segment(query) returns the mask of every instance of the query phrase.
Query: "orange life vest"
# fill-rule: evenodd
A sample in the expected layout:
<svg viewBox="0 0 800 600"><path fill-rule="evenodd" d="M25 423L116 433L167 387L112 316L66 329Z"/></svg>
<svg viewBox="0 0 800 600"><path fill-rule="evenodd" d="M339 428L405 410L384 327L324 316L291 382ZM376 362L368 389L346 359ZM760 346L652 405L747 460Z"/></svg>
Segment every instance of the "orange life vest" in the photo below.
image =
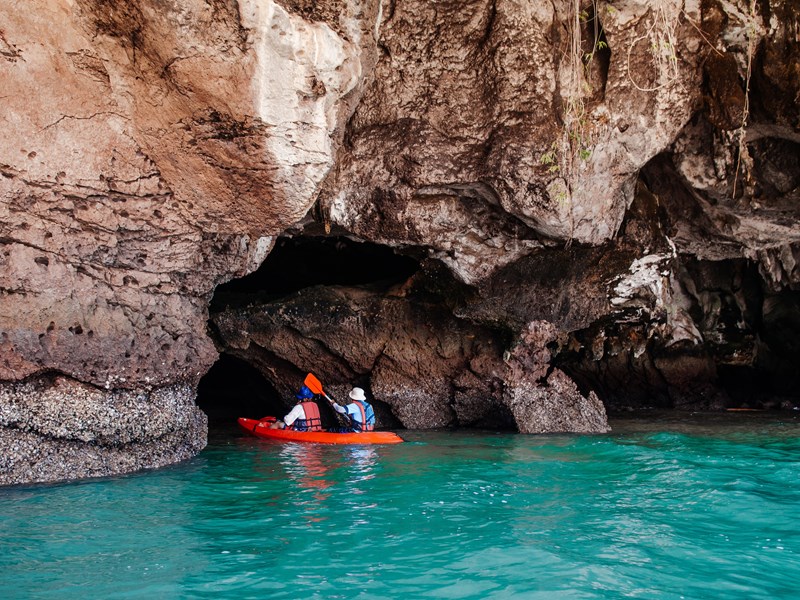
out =
<svg viewBox="0 0 800 600"><path fill-rule="evenodd" d="M370 431L374 430L374 423L368 423L368 421L363 401L354 400L354 404L358 407L362 417L361 424L357 423L354 419L350 419L353 421L353 428L357 431Z"/></svg>
<svg viewBox="0 0 800 600"><path fill-rule="evenodd" d="M321 419L318 405L312 401L306 401L299 403L303 408L305 415L305 419L297 419L293 424L292 429L300 431L322 431Z"/></svg>

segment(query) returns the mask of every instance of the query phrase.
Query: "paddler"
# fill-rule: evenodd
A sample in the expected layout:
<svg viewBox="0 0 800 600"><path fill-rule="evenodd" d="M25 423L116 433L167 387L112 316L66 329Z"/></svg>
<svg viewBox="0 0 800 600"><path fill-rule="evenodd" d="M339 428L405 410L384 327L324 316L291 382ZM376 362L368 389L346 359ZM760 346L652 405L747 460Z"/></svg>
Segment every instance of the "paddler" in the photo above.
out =
<svg viewBox="0 0 800 600"><path fill-rule="evenodd" d="M304 384L296 395L297 403L289 413L281 420L277 420L269 426L273 429L283 429L287 427L294 430L301 431L322 431L321 419L318 405L314 400L314 395L310 389Z"/></svg>
<svg viewBox="0 0 800 600"><path fill-rule="evenodd" d="M346 416L349 420L351 426L343 431L355 432L371 431L374 429L375 419L373 407L367 401L365 393L363 389L359 387L354 387L348 395L354 401L343 407L329 398L328 399L335 411Z"/></svg>

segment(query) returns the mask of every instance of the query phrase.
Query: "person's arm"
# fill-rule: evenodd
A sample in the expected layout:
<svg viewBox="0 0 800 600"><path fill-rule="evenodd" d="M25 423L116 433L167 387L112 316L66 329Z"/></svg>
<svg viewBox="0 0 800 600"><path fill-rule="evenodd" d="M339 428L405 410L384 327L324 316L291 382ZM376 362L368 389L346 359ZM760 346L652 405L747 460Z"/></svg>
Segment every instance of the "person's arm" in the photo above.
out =
<svg viewBox="0 0 800 600"><path fill-rule="evenodd" d="M299 418L304 418L305 414L302 405L298 404L283 418L283 422L285 423L287 427L291 427L294 422Z"/></svg>
<svg viewBox="0 0 800 600"><path fill-rule="evenodd" d="M345 414L346 416L347 412L346 409L337 403L332 400L329 401L331 405L335 411L341 414Z"/></svg>

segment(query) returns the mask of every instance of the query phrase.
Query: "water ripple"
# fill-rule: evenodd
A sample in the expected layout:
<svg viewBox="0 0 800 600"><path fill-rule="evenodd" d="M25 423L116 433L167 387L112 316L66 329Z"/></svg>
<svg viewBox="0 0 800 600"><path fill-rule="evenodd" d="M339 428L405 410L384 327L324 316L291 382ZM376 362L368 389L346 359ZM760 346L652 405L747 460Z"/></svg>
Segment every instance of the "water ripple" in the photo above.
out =
<svg viewBox="0 0 800 600"><path fill-rule="evenodd" d="M60 485L0 490L0 598L412 598L794 598L800 576L800 527L794 517L800 507L800 427L795 423L759 423L755 431L730 426L674 427L662 432L635 422L606 436L526 436L489 433L407 433L410 443L396 446L361 448L271 443L228 432L218 435L198 458L175 467L128 477Z"/></svg>

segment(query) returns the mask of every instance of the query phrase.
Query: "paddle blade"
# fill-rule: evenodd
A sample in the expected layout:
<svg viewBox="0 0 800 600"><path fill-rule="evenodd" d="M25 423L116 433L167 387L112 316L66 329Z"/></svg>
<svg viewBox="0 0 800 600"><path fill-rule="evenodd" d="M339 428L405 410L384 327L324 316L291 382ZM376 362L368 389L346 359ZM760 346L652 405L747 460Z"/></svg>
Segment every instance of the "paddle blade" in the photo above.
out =
<svg viewBox="0 0 800 600"><path fill-rule="evenodd" d="M308 373L303 383L315 394L324 395L323 388L320 380L311 373Z"/></svg>

